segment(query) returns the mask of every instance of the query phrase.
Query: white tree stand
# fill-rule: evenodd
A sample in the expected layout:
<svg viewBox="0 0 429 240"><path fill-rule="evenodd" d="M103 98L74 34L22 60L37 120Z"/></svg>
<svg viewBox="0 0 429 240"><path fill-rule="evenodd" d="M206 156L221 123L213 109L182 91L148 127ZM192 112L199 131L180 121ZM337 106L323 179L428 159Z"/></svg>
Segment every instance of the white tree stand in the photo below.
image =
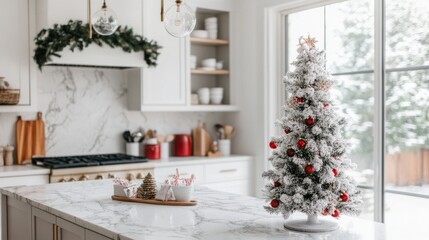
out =
<svg viewBox="0 0 429 240"><path fill-rule="evenodd" d="M284 227L290 230L305 232L327 232L336 230L340 226L335 222L324 220L320 220L317 215L307 215L307 220L291 220L287 221L284 223Z"/></svg>

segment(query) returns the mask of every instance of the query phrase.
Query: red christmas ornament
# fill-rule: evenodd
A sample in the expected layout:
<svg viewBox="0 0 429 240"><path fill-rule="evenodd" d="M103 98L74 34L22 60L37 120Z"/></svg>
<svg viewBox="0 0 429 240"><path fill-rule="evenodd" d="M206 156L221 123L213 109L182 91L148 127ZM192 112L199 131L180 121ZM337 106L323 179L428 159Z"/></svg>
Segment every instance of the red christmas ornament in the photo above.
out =
<svg viewBox="0 0 429 240"><path fill-rule="evenodd" d="M275 181L274 183L274 187L278 187L281 186L281 185L279 181Z"/></svg>
<svg viewBox="0 0 429 240"><path fill-rule="evenodd" d="M328 103L324 103L323 106L325 109L329 107L329 104Z"/></svg>
<svg viewBox="0 0 429 240"><path fill-rule="evenodd" d="M315 118L310 117L309 118L305 120L305 123L310 126L314 125L315 120L313 119Z"/></svg>
<svg viewBox="0 0 429 240"><path fill-rule="evenodd" d="M328 209L324 209L323 213L322 214L322 215L327 216L329 214L329 210Z"/></svg>
<svg viewBox="0 0 429 240"><path fill-rule="evenodd" d="M344 202L347 202L349 199L349 195L347 193L343 193L341 196L341 200Z"/></svg>
<svg viewBox="0 0 429 240"><path fill-rule="evenodd" d="M337 177L339 173L338 169L334 168L333 170L332 168L332 171L335 177Z"/></svg>
<svg viewBox="0 0 429 240"><path fill-rule="evenodd" d="M285 134L288 134L292 132L290 129L286 129L284 130Z"/></svg>
<svg viewBox="0 0 429 240"><path fill-rule="evenodd" d="M300 139L299 141L298 139L297 146L299 149L304 149L306 147L307 141L306 141L302 139Z"/></svg>
<svg viewBox="0 0 429 240"><path fill-rule="evenodd" d="M293 149L287 149L287 154L289 157L293 157L295 153L295 150Z"/></svg>
<svg viewBox="0 0 429 240"><path fill-rule="evenodd" d="M301 97L296 97L296 102L301 103L303 103L305 100L305 98Z"/></svg>
<svg viewBox="0 0 429 240"><path fill-rule="evenodd" d="M312 174L315 170L315 168L311 165L307 165L305 169L306 173L308 174Z"/></svg>
<svg viewBox="0 0 429 240"><path fill-rule="evenodd" d="M278 145L275 141L271 141L269 144L269 145L271 149L275 149L279 146Z"/></svg>
<svg viewBox="0 0 429 240"><path fill-rule="evenodd" d="M277 199L273 199L270 204L273 208L277 208L279 205L279 201Z"/></svg>
<svg viewBox="0 0 429 240"><path fill-rule="evenodd" d="M340 211L337 209L335 209L333 214L331 216L336 218L340 216Z"/></svg>

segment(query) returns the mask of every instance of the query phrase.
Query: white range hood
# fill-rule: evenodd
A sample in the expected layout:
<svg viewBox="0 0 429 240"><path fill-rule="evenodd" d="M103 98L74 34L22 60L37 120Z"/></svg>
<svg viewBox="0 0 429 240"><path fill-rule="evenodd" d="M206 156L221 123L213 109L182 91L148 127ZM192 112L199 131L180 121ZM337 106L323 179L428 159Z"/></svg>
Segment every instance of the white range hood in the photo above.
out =
<svg viewBox="0 0 429 240"><path fill-rule="evenodd" d="M76 48L73 52L66 48L60 53L60 58L53 56L51 61L45 65L56 65L98 67L129 68L140 67L146 66L144 58L143 52L133 53L128 53L119 48L113 48L104 44L102 48L94 44L89 46L81 51ZM55 24L67 24L69 20L82 20L84 24L88 22L87 15L87 8L88 10L87 0L37 0L37 26L36 33L45 28L50 28ZM135 34L143 35L143 0L126 0L126 2L119 0L108 0L107 5L117 13L121 27L126 25L132 28ZM101 8L103 0L92 0L92 14Z"/></svg>

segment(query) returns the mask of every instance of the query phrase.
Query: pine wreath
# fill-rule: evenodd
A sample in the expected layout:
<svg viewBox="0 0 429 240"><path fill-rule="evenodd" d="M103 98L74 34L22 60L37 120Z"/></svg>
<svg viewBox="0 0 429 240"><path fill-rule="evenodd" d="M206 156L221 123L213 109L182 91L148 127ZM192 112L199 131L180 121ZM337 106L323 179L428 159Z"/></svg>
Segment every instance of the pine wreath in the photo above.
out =
<svg viewBox="0 0 429 240"><path fill-rule="evenodd" d="M88 24L83 24L83 21L74 20L70 20L66 25L54 24L53 28L42 29L34 39L36 46L35 53L33 58L37 64L40 70L47 62L52 61L51 56L61 57L62 56L58 53L68 46L72 53L76 48L81 51L91 44L95 44L101 47L104 43L113 48L118 47L124 51L129 53L142 51L144 54L144 59L149 67L156 66L156 63L160 48L155 41L146 39L142 36L134 34L132 28L128 28L127 26L122 26L113 34L109 36L103 36L93 32L92 38L89 38L88 33Z"/></svg>

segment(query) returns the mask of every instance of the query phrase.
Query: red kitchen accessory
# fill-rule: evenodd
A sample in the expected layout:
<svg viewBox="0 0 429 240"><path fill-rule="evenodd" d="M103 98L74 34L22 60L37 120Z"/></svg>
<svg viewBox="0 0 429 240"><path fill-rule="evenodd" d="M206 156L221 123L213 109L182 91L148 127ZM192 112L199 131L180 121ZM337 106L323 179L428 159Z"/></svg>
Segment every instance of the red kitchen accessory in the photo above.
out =
<svg viewBox="0 0 429 240"><path fill-rule="evenodd" d="M178 134L176 135L175 136L175 155L178 156L192 156L192 139L190 134Z"/></svg>
<svg viewBox="0 0 429 240"><path fill-rule="evenodd" d="M160 148L160 144L146 144L144 148L145 152L145 156L149 159L153 160L160 159L160 155L161 150Z"/></svg>

